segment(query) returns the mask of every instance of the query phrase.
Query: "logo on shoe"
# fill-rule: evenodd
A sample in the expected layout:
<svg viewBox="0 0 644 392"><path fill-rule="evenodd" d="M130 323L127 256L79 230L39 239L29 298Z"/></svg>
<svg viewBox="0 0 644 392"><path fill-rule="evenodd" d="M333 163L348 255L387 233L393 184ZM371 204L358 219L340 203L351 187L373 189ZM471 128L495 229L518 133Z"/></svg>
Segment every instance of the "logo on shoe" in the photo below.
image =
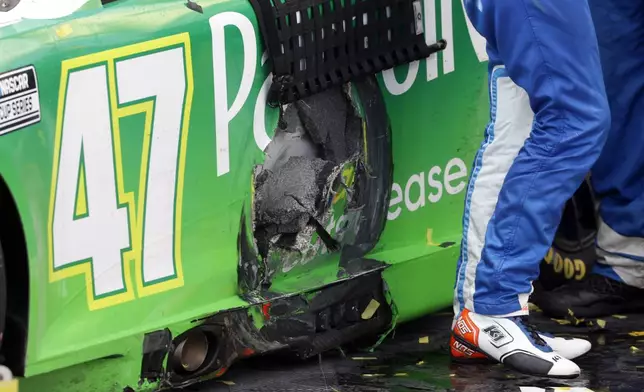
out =
<svg viewBox="0 0 644 392"><path fill-rule="evenodd" d="M453 340L452 348L468 357L475 355L475 351L471 349L459 342L455 340Z"/></svg>
<svg viewBox="0 0 644 392"><path fill-rule="evenodd" d="M465 322L463 319L459 319L457 323L457 327L463 336L464 335L465 335L473 332Z"/></svg>
<svg viewBox="0 0 644 392"><path fill-rule="evenodd" d="M496 347L499 348L508 344L514 341L514 338L508 332L505 328L498 324L493 324L483 329L484 333L489 336L491 344Z"/></svg>
<svg viewBox="0 0 644 392"><path fill-rule="evenodd" d="M493 325L488 327L483 330L494 342L497 342L505 338L507 336L495 325Z"/></svg>

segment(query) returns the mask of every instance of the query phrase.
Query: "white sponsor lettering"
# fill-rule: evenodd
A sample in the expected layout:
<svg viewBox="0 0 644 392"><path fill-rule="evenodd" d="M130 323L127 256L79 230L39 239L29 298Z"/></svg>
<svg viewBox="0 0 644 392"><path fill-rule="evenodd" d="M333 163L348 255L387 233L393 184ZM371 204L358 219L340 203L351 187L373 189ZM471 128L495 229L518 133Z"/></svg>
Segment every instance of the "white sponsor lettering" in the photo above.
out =
<svg viewBox="0 0 644 392"><path fill-rule="evenodd" d="M454 195L459 193L465 188L466 182L462 179L467 176L467 169L464 162L458 158L453 158L447 163L445 171L444 179L445 189L449 195ZM451 169L456 168L456 171Z"/></svg>
<svg viewBox="0 0 644 392"><path fill-rule="evenodd" d="M270 88L273 76L273 74L269 73L262 85L255 104L253 126L253 132L255 141L259 149L263 151L267 147L271 140L266 131L265 115L267 108L267 104L266 104L268 92ZM261 64L263 67L268 58L268 54L266 50L261 59Z"/></svg>
<svg viewBox="0 0 644 392"><path fill-rule="evenodd" d="M452 0L441 0L441 27L442 38L446 40L448 44L442 52L443 66L443 74L447 74L455 71L454 53L453 24Z"/></svg>
<svg viewBox="0 0 644 392"><path fill-rule="evenodd" d="M258 49L255 30L248 17L236 12L224 12L210 18L210 25L212 36L214 89L214 105L217 175L221 176L230 172L231 153L229 140L230 134L230 123L238 116L248 100L257 72ZM403 202L408 211L415 211L429 203L437 203L445 193L452 195L462 192L466 184L464 179L467 175L466 165L460 158L454 158L448 162L444 169L437 166L433 167L426 173L413 174L403 186L394 183L392 187L391 207L396 207L388 213L388 220L396 219L403 209L397 205ZM266 99L273 75L269 74L264 80L254 103L253 122L253 135L257 147L263 151L271 140L266 129L265 119L266 109ZM239 84L230 85L226 61L225 33L231 31L230 26L235 27L241 34L243 57L241 80ZM404 80L399 83L391 69L383 72L384 83L387 90L393 95L401 95L408 91L416 81L421 62L417 61L410 63ZM425 38L427 43L433 43L437 40L436 21L436 0L423 0ZM441 0L442 37L452 37L452 18L451 1ZM485 40L472 28L468 26L471 40L480 62L486 60L477 54L485 52ZM425 60L427 82L438 77L437 58L435 54ZM454 72L453 53L443 58L443 72ZM260 68L266 64L268 57L265 52L260 61ZM237 89L235 93L229 93L229 88ZM234 97L230 105L228 97ZM419 192L421 196L412 196Z"/></svg>
<svg viewBox="0 0 644 392"><path fill-rule="evenodd" d="M457 322L457 327L462 334L472 333L472 331L462 319Z"/></svg>
<svg viewBox="0 0 644 392"><path fill-rule="evenodd" d="M392 186L392 190L390 198L390 208L397 205L402 201L403 201L402 192L400 185L394 182ZM387 217L388 220L394 220L400 215L402 211L402 207L396 207L393 211L389 210Z"/></svg>
<svg viewBox="0 0 644 392"><path fill-rule="evenodd" d="M31 113L35 113L39 111L39 103L37 97L37 93L33 93L10 101L0 103L0 123L8 123L17 118L22 117Z"/></svg>
<svg viewBox="0 0 644 392"><path fill-rule="evenodd" d="M383 71L383 79L385 86L389 92L393 95L401 95L408 91L411 87L415 81L418 73L419 65L419 61L414 61L409 63L409 67L405 78L403 82L399 83L396 78L393 69Z"/></svg>
<svg viewBox="0 0 644 392"><path fill-rule="evenodd" d="M456 350L466 355L470 356L474 354L474 351L461 343L455 340L453 345Z"/></svg>
<svg viewBox="0 0 644 392"><path fill-rule="evenodd" d="M40 122L40 105L38 95L37 78L34 66L29 66L20 69L7 72L0 76L0 135L8 133L34 124ZM30 73L33 79L30 80Z"/></svg>
<svg viewBox="0 0 644 392"><path fill-rule="evenodd" d="M9 77L5 79L0 79L0 97L4 96L18 92L23 91L29 88L28 79L28 75L25 73Z"/></svg>
<svg viewBox="0 0 644 392"><path fill-rule="evenodd" d="M465 20L471 42L478 59L480 63L488 60L486 48L487 43L484 37L479 34L476 30L467 16L466 15ZM463 10L463 13L466 14L464 2L461 1L461 5Z"/></svg>
<svg viewBox="0 0 644 392"><path fill-rule="evenodd" d="M393 182L390 200L390 209L387 216L388 220L394 220L399 217L402 212L402 203L408 211L413 212L425 206L427 202L432 203L438 203L444 194L443 190L450 195L455 195L460 193L464 190L466 185L467 169L463 160L459 158L452 158L446 163L444 170L439 166L432 167L426 174L422 172L411 175L405 184L404 189L400 184Z"/></svg>
<svg viewBox="0 0 644 392"><path fill-rule="evenodd" d="M230 124L239 114L249 98L257 71L257 49L256 32L250 20L245 16L236 12L223 12L210 18L210 24L212 35L214 90L214 100L215 132L217 175L221 176L230 172L230 164L231 156L229 140ZM263 151L271 140L266 130L265 117L267 109L266 100L273 76L270 72L264 80L254 103L253 124L253 134L255 142L258 148ZM228 26L235 26L241 34L243 53L242 75L240 83L229 86L229 76L227 72L225 37L226 32L230 33ZM234 96L233 103L229 105L229 87L236 87L237 91ZM261 57L261 68L265 65L268 59L267 51Z"/></svg>
<svg viewBox="0 0 644 392"><path fill-rule="evenodd" d="M426 70L426 82L432 81L438 77L438 61L437 54L433 54L425 60L410 63L403 81L399 82L396 77L393 69L383 71L383 81L386 88L389 93L396 96L401 95L409 91L416 81L420 65L424 63ZM458 21L454 21L454 16L452 4L454 0L441 0L441 38L447 40L448 45L440 54L442 61L444 75L454 72L456 68L454 57L455 50L453 35L453 26L461 23L459 15ZM425 40L428 45L435 43L438 39L437 28L436 0L423 0L425 19L424 27ZM487 61L486 41L475 29L465 14L465 10L463 5L463 14L472 46L479 62Z"/></svg>
<svg viewBox="0 0 644 392"><path fill-rule="evenodd" d="M257 47L255 30L248 17L236 12L222 12L210 18L209 22L212 34L213 69L214 83L214 107L215 119L217 175L222 176L230 171L229 131L229 124L238 114L249 97L256 71L257 53ZM236 94L231 105L228 105L228 77L226 66L225 26L235 26L241 34L243 52L242 77Z"/></svg>

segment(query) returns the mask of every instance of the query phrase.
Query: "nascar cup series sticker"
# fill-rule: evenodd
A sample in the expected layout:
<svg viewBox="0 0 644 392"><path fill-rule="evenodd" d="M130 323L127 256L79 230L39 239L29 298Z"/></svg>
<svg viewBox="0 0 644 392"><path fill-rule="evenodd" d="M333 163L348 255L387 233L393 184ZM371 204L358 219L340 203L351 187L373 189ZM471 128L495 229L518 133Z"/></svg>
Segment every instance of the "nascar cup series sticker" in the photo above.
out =
<svg viewBox="0 0 644 392"><path fill-rule="evenodd" d="M0 135L2 135L31 125L40 122L41 118L36 70L33 66L28 66L23 68L0 74Z"/></svg>

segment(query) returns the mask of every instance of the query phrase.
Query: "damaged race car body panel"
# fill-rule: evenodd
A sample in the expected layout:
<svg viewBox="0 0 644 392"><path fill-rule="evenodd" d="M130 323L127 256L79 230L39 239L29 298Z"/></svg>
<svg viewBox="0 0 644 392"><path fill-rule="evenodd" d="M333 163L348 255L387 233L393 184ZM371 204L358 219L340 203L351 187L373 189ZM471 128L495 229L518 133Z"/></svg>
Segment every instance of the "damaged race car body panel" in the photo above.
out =
<svg viewBox="0 0 644 392"><path fill-rule="evenodd" d="M274 299L261 304L251 305L248 309L223 312L198 321L198 325L176 337L169 347L165 329L145 335L144 358L141 372L144 381L160 381L159 388L185 387L223 374L237 360L260 354L283 353L305 359L334 348L360 340L370 342L390 326L394 318L391 301L387 294L380 273L374 272L306 293ZM168 354L167 368L157 359Z"/></svg>
<svg viewBox="0 0 644 392"><path fill-rule="evenodd" d="M75 391L184 386L220 375L237 360L254 355L285 351L305 358L365 336L371 345L398 324L450 304L461 230L460 219L468 172L487 116L486 66L480 38L466 21L460 1L406 1L423 23L413 22L414 36L424 35L427 48L444 39L442 50L427 57L399 57L414 61L372 75L363 63L351 78L322 85L280 107L269 105L269 92L274 84L272 58L266 50L259 20L250 2L222 0L177 1L173 0L59 0L54 7L35 0L9 1L0 14L0 216L5 217L0 239L6 262L8 298L5 337L0 353L28 390Z"/></svg>
<svg viewBox="0 0 644 392"><path fill-rule="evenodd" d="M253 238L248 237L245 222L240 233L244 246L240 246L240 286L246 290L246 297L250 300L309 289L385 267L384 263L362 258L376 245L385 224L392 174L391 138L385 106L374 78L348 85L346 89L336 88L312 96L287 107L273 139L265 151L266 160L255 168L252 218ZM310 276L301 280L299 289L289 284L288 280L304 275ZM326 276L309 272L314 269L328 272Z"/></svg>

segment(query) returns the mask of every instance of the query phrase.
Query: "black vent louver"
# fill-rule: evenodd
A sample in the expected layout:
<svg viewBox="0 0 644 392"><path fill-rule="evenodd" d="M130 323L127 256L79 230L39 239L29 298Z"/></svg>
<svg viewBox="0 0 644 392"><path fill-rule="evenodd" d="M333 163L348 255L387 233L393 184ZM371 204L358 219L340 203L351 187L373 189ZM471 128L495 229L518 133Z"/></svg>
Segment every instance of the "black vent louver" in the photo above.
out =
<svg viewBox="0 0 644 392"><path fill-rule="evenodd" d="M273 80L268 99L270 105L290 103L357 78L427 57L432 54L445 48L447 43L443 40L431 45L426 44L423 32L424 24L420 0L297 0L250 0L258 18L265 45L272 63Z"/></svg>

